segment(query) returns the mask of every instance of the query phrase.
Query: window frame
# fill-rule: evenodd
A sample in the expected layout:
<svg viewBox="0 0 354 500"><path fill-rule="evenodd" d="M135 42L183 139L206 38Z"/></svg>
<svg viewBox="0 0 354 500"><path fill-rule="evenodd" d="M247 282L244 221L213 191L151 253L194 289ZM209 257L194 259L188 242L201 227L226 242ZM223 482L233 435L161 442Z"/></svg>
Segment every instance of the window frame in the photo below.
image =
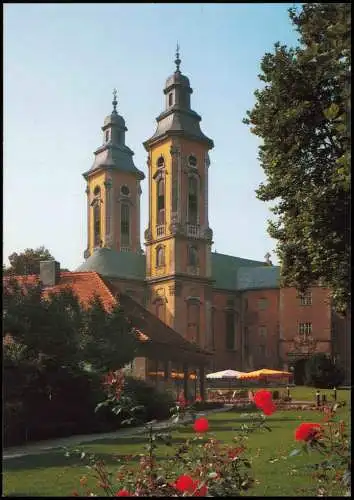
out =
<svg viewBox="0 0 354 500"><path fill-rule="evenodd" d="M121 242L121 246L129 246L130 244L131 229L130 225L131 225L130 211L130 207L128 203L122 203L121 205L120 216L120 230ZM124 211L125 209L127 217L123 219Z"/></svg>
<svg viewBox="0 0 354 500"><path fill-rule="evenodd" d="M163 245L159 245L156 249L156 257L155 262L156 268L161 268L165 266L165 248Z"/></svg>
<svg viewBox="0 0 354 500"><path fill-rule="evenodd" d="M198 204L199 192L199 181L198 176L192 175L188 177L188 195L187 199L188 219L188 223L193 225L197 225L199 221L199 208ZM193 194L191 187L193 182L195 188L195 192Z"/></svg>
<svg viewBox="0 0 354 500"><path fill-rule="evenodd" d="M299 322L298 325L298 332L299 336L304 338L305 339L311 336L312 334L312 322Z"/></svg>
<svg viewBox="0 0 354 500"><path fill-rule="evenodd" d="M165 225L165 181L164 177L162 177L157 181L156 188L156 194L157 198L156 199L157 221L157 225Z"/></svg>
<svg viewBox="0 0 354 500"><path fill-rule="evenodd" d="M300 304L302 306L311 306L312 304L312 291L310 290L307 291L299 294Z"/></svg>
<svg viewBox="0 0 354 500"><path fill-rule="evenodd" d="M194 245L189 245L187 248L187 258L188 266L194 267L198 267L199 263L199 253L198 248ZM194 262L193 260L194 257Z"/></svg>
<svg viewBox="0 0 354 500"><path fill-rule="evenodd" d="M96 199L94 204L93 207L93 237L94 247L100 246L101 240L101 215L102 217L100 204L98 199Z"/></svg>

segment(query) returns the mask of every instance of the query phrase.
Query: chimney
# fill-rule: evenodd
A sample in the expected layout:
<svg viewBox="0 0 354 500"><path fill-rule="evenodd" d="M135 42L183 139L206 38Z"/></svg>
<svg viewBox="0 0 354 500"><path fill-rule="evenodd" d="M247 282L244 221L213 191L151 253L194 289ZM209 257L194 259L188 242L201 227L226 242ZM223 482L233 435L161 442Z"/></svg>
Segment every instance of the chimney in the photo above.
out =
<svg viewBox="0 0 354 500"><path fill-rule="evenodd" d="M58 284L60 279L60 264L54 260L50 260L46 261L40 261L40 279L44 287L45 286L54 286Z"/></svg>

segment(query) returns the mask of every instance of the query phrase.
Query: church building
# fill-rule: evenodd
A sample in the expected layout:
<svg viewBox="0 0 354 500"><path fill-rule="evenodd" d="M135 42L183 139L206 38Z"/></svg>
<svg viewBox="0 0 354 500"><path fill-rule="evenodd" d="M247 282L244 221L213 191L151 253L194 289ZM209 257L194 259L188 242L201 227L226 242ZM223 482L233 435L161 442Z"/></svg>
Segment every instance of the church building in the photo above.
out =
<svg viewBox="0 0 354 500"><path fill-rule="evenodd" d="M264 261L260 261L212 252L213 232L209 224L208 184L209 169L214 167L209 156L215 144L201 129L201 115L192 109L191 98L193 91L189 80L180 70L181 61L177 50L174 73L167 78L164 89L164 108L157 118L157 130L143 143L147 153L147 165L144 169L135 165L132 151L127 144L125 119L117 112L117 99L114 91L113 110L105 119L102 128L102 144L95 150L93 166L83 174L86 182L87 208L87 247L84 253L85 261L75 272L95 272L142 308L155 316L185 340L208 353L208 371L228 369L246 371L263 367L294 370L300 382L303 362L314 352L324 352L350 367L345 357L349 347L343 347L336 339L336 317L333 313L328 289L314 287L301 296L292 288L279 288L280 268L272 265L267 254ZM145 230L144 250L140 239L141 185L146 176L149 197L148 210L148 226ZM152 368L148 361L138 369L147 377Z"/></svg>

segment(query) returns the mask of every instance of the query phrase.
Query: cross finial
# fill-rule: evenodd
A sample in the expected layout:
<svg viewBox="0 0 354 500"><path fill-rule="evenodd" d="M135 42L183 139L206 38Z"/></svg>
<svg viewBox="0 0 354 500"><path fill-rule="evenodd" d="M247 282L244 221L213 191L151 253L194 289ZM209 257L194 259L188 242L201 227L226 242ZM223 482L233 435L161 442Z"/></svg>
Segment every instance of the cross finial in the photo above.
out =
<svg viewBox="0 0 354 500"><path fill-rule="evenodd" d="M176 53L176 57L175 61L176 67L176 71L179 72L180 70L179 65L180 67L181 61L179 55L179 50L180 48L178 43L177 41Z"/></svg>
<svg viewBox="0 0 354 500"><path fill-rule="evenodd" d="M113 102L112 100L113 108L113 112L116 113L117 111L116 112L117 102L117 91L115 87L113 90Z"/></svg>

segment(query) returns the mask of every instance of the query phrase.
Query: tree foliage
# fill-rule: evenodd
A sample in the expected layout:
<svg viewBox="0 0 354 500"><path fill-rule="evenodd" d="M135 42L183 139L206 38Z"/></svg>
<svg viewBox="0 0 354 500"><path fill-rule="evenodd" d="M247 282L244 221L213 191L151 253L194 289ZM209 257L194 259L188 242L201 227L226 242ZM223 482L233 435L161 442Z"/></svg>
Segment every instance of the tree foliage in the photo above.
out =
<svg viewBox="0 0 354 500"><path fill-rule="evenodd" d="M10 265L9 267L3 266L3 275L24 275L39 274L40 270L40 261L54 260L54 258L48 249L43 246L41 246L36 249L25 249L24 252L19 253L15 252L11 254L8 258ZM68 269L64 268L60 271L68 271Z"/></svg>
<svg viewBox="0 0 354 500"><path fill-rule="evenodd" d="M57 293L51 293L47 298L43 298L43 290L40 283L23 283L19 285L16 278L9 278L4 287L4 309L3 315L4 335L10 334L21 352L26 353L27 359L40 359L42 363L49 363L56 366L63 366L75 371L79 364L85 362L97 371L115 369L119 369L134 358L137 347L137 339L130 322L125 316L123 311L117 304L110 312L106 311L98 297L94 298L86 309L82 307L77 297L69 287ZM10 342L5 349L14 357L14 345Z"/></svg>
<svg viewBox="0 0 354 500"><path fill-rule="evenodd" d="M337 387L344 381L344 374L343 370L335 365L330 358L323 353L316 353L306 362L305 369L305 384L319 388L330 388Z"/></svg>
<svg viewBox="0 0 354 500"><path fill-rule="evenodd" d="M350 302L350 199L350 101L351 91L350 80L351 62L350 51L351 5L343 3L310 3L303 5L299 13L294 9L289 10L291 21L300 35L298 48L291 48L276 42L273 53L266 53L262 60L259 78L264 84L263 88L255 91L256 103L253 109L247 113L244 123L251 126L251 132L263 140L259 148L259 159L266 176L266 182L261 184L256 192L259 200L276 203L271 210L277 216L275 221L269 221L268 232L277 242L277 251L281 264L282 284L286 286L296 286L301 292L316 282L331 289L334 305L338 311L345 312Z"/></svg>

